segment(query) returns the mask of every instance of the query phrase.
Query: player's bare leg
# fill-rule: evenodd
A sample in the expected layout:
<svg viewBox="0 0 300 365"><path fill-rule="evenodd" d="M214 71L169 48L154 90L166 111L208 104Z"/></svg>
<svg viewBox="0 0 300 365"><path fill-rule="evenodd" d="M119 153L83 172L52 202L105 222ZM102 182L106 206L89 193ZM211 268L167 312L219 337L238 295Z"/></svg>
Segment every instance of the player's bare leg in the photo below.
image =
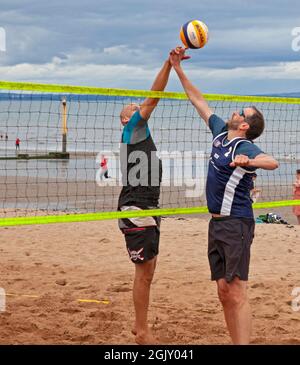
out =
<svg viewBox="0 0 300 365"><path fill-rule="evenodd" d="M230 335L232 339L233 344L249 344L250 340L251 328L251 311L249 303L247 296L247 281L242 281L236 276L232 282L228 283L223 279L217 280L219 298L222 304L224 311L225 318Z"/></svg>
<svg viewBox="0 0 300 365"><path fill-rule="evenodd" d="M157 341L152 334L150 329L148 325L148 309L149 305L150 289L155 269L157 258L155 258L144 263L140 264L135 264L135 275L133 289L133 298L135 310L135 323L132 332L135 336L135 341L139 344L153 344L157 343Z"/></svg>

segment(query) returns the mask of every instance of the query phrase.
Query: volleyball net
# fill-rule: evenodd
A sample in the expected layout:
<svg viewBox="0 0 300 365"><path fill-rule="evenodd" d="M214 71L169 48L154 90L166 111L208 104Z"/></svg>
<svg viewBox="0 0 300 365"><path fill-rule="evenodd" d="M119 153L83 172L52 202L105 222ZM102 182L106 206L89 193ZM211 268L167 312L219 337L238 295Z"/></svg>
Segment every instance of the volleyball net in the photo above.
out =
<svg viewBox="0 0 300 365"><path fill-rule="evenodd" d="M156 92L8 82L2 81L0 85L0 226L9 225L96 220L155 215L167 215L197 213L206 213L205 183L209 156L211 151L212 135L184 93ZM279 169L272 171L258 169L255 184L256 191L254 208L271 208L280 206L299 205L300 201L293 200L292 188L296 172L300 167L300 98L259 97L224 95L204 95L215 113L226 121L237 110L254 105L263 112L266 122L264 134L254 142L265 152L275 157L280 163ZM127 103L140 103L147 97L159 97L160 101L149 120L149 127L163 165L160 204L160 209L122 212L117 212L117 204L122 185L120 166L120 145L122 130L119 113Z"/></svg>

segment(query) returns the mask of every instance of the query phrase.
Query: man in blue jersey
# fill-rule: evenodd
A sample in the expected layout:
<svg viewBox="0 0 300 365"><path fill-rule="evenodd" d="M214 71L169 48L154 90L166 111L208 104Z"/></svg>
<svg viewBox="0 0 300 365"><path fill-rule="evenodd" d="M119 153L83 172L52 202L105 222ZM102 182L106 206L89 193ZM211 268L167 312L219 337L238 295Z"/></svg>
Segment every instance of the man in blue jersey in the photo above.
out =
<svg viewBox="0 0 300 365"><path fill-rule="evenodd" d="M211 278L217 282L218 294L223 307L226 323L231 337L234 344L248 344L250 340L251 326L251 312L247 296L247 285L250 257L250 248L254 235L255 222L253 217L252 202L250 196L253 172L258 168L272 170L278 168L278 162L272 157L264 153L252 141L261 135L264 129L264 119L262 113L254 106L246 107L233 113L231 117L226 123L211 110L202 94L188 79L182 69L180 63L184 49L178 46L171 54L170 61L179 78L188 97L201 117L209 127L213 135L212 152L210 156L206 189L207 205L212 217L209 224L208 255L211 272Z"/></svg>
<svg viewBox="0 0 300 365"><path fill-rule="evenodd" d="M119 211L138 211L144 209L158 209L162 171L161 161L156 154L157 150L148 126L148 119L158 103L159 98L146 98L141 105L132 103L123 108L120 115L121 122L124 127L122 135L120 156L123 187L119 196L118 207ZM135 310L135 323L132 331L138 344L152 344L157 343L148 326L147 316L149 303L150 287L154 273L159 249L160 225L160 217L152 217L123 219L119 219L119 227L124 235L130 259L135 265L135 275L133 289L133 298ZM151 91L163 91L167 83L172 65L168 59L158 74L152 86ZM189 58L182 53L181 59Z"/></svg>

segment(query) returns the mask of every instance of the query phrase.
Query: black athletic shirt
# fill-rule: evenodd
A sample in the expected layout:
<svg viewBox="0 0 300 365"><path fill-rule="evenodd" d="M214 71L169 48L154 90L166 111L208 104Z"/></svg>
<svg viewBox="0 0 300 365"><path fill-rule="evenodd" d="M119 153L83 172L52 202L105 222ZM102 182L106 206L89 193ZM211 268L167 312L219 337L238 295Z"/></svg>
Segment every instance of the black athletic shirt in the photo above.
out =
<svg viewBox="0 0 300 365"><path fill-rule="evenodd" d="M119 209L124 205L129 206L133 205L145 209L152 207L157 207L159 202L160 188L162 173L162 164L156 153L157 149L151 136L147 121L143 119L137 110L132 116L130 120L123 130L120 151L120 156L122 179L123 187L120 194L118 204Z"/></svg>

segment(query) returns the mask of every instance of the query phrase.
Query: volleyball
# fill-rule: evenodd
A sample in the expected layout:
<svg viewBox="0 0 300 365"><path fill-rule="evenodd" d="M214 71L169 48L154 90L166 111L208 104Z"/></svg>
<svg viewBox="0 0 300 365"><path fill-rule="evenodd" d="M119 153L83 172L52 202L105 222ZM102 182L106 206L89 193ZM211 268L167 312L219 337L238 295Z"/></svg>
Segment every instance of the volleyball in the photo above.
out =
<svg viewBox="0 0 300 365"><path fill-rule="evenodd" d="M208 28L206 24L201 21L197 20L191 20L183 25L181 28L180 32L180 36L181 40L186 48L196 49L201 48L207 43L208 39Z"/></svg>

